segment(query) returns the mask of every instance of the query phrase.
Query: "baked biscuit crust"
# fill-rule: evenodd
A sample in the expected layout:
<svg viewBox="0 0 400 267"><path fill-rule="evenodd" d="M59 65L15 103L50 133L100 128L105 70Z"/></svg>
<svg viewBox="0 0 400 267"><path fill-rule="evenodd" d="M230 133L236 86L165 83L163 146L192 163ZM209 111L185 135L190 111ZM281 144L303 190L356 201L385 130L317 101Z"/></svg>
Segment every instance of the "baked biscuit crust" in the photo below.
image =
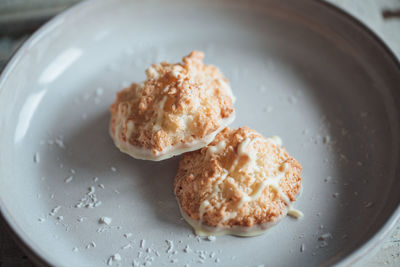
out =
<svg viewBox="0 0 400 267"><path fill-rule="evenodd" d="M301 189L301 165L282 148L277 138L265 138L247 126L236 130L226 128L218 134L212 143L200 150L184 154L180 161L178 170L174 183L174 191L179 203L183 217L194 227L198 235L225 234L248 236L260 234L285 216Z"/></svg>
<svg viewBox="0 0 400 267"><path fill-rule="evenodd" d="M123 152L127 153L136 158L154 160L161 160L181 153L198 149L205 146L213 140L216 134L234 120L234 109L233 105L234 97L228 82L216 66L202 64L204 53L195 51L183 58L183 63L172 64L167 62L152 66L146 70L146 80L140 84L134 83L129 87L117 93L117 98L110 108L111 114L110 133L117 147Z"/></svg>

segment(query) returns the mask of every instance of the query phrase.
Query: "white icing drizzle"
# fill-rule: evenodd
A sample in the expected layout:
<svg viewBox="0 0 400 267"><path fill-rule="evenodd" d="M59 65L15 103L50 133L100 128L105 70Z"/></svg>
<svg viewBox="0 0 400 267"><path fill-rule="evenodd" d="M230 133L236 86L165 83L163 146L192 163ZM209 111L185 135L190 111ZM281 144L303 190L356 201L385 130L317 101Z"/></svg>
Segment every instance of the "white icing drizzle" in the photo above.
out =
<svg viewBox="0 0 400 267"><path fill-rule="evenodd" d="M283 166L283 170L279 172L276 176L270 177L267 178L257 185L257 187L255 191L254 191L249 195L242 191L241 190L242 196L242 197L238 205L239 208L245 203L252 201L257 200L265 189L268 186L272 187L284 201L289 207L290 205L290 200L286 194L284 194L279 185L280 180L284 177L286 172L288 168L288 164L284 162Z"/></svg>
<svg viewBox="0 0 400 267"><path fill-rule="evenodd" d="M218 180L213 187L213 191L211 193L200 205L199 209L199 213L200 221L202 220L203 216L206 211L207 207L210 205L209 200L217 196L220 191L221 193L220 185L225 179L228 175L228 173L225 169L224 172L221 177L222 178Z"/></svg>
<svg viewBox="0 0 400 267"><path fill-rule="evenodd" d="M127 124L127 130L126 134L127 142L130 136L131 136L134 129L134 122L131 120L129 120Z"/></svg>
<svg viewBox="0 0 400 267"><path fill-rule="evenodd" d="M157 117L156 122L153 127L153 132L156 132L161 129L161 127L163 116L163 111L165 103L167 99L167 96L164 96L160 102L157 110Z"/></svg>
<svg viewBox="0 0 400 267"><path fill-rule="evenodd" d="M238 149L238 153L239 157L243 155L247 154L246 150L249 145L254 142L257 138L252 140L251 139L247 137L248 138L246 138L239 144Z"/></svg>
<svg viewBox="0 0 400 267"><path fill-rule="evenodd" d="M220 142L214 146L212 146L208 147L207 152L207 156L209 157L213 154L218 154L223 151L226 147L226 143L224 140Z"/></svg>
<svg viewBox="0 0 400 267"><path fill-rule="evenodd" d="M245 151L245 150L249 144L251 139L247 138L245 140L240 143L237 150L238 152L238 157L236 157L230 169L230 172L232 172L234 171L241 156L246 155L248 154ZM249 157L250 159L250 156Z"/></svg>
<svg viewBox="0 0 400 267"><path fill-rule="evenodd" d="M278 136L272 136L268 138L266 138L276 145L281 146L282 146L282 142L283 143L281 138Z"/></svg>
<svg viewBox="0 0 400 267"><path fill-rule="evenodd" d="M241 207L244 203L256 200L260 196L267 186L271 186L288 206L288 212L292 217L299 218L303 216L302 212L293 208L291 204L290 198L284 193L279 185L280 180L285 177L286 172L288 168L288 163L284 163L281 170L276 176L270 177L265 177L262 182L258 185L256 190L249 195L242 191L242 198L238 204L238 207ZM263 139L257 138L253 139L251 142L248 137L238 146L238 153L239 157L246 154L249 158L248 165L250 165L254 170L256 166L256 155L255 151L247 148L254 142ZM277 136L274 136L267 139L271 141L276 145L281 146L282 142L281 138ZM234 161L237 162L237 159Z"/></svg>
<svg viewBox="0 0 400 267"><path fill-rule="evenodd" d="M248 138L247 136L244 141L242 141L238 147L238 156L232 166L232 170L234 170L235 169L239 159L243 156L248 156L249 160L245 163L245 166L247 166L249 171L253 171L254 172L258 170L257 161L256 163L257 157L257 151L253 149L251 149L251 145L256 142L258 141L262 141L262 139L257 137L253 139Z"/></svg>
<svg viewBox="0 0 400 267"><path fill-rule="evenodd" d="M290 206L287 214L292 217L298 219L303 217L304 216L303 212L299 211L301 210L296 209L291 206Z"/></svg>

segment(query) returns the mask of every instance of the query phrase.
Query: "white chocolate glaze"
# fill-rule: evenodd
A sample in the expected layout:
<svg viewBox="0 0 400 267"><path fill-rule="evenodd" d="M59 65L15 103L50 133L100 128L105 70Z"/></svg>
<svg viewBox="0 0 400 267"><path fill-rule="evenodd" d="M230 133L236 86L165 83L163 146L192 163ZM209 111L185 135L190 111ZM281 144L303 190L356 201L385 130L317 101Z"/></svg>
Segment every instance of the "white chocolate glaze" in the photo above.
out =
<svg viewBox="0 0 400 267"><path fill-rule="evenodd" d="M226 143L223 139L223 141L219 142L217 145L208 147L207 153L209 158L212 154L218 154L223 151L226 147Z"/></svg>
<svg viewBox="0 0 400 267"><path fill-rule="evenodd" d="M270 228L275 225L284 218L286 214L283 214L279 217L275 219L275 221L252 226L251 227L235 226L229 228L220 226L216 227L212 227L202 224L201 221L198 221L191 218L183 211L179 205L182 217L185 219L188 224L192 226L194 230L196 235L201 236L208 236L212 235L216 236L225 235L233 235L237 236L248 237L260 235L266 232ZM231 216L236 216L235 212L231 212ZM224 218L224 220L230 219L229 216L228 218Z"/></svg>
<svg viewBox="0 0 400 267"><path fill-rule="evenodd" d="M165 103L167 99L167 96L164 96L160 102L157 111L157 117L156 122L153 127L153 132L155 132L161 129L161 127L164 111L163 113Z"/></svg>
<svg viewBox="0 0 400 267"><path fill-rule="evenodd" d="M201 139L186 143L181 143L174 146L168 147L162 151L153 153L153 151L149 149L145 149L140 147L134 146L127 142L122 141L121 134L124 126L125 128L126 119L122 116L117 116L117 118L114 135L110 128L110 134L114 141L115 145L119 148L121 152L128 154L137 159L159 161L173 157L173 156L192 151L197 150L207 145L213 141L216 135L228 125L233 122L235 118L234 112L230 117L221 120L219 124L221 125L217 130L208 135ZM120 113L121 106L118 109L118 113Z"/></svg>

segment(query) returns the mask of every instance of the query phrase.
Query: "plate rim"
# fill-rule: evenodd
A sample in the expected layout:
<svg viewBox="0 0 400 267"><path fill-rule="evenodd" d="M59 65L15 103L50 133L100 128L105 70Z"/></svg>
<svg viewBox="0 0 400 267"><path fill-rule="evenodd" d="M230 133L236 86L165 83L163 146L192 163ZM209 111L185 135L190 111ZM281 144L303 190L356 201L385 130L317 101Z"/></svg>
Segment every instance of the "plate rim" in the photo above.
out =
<svg viewBox="0 0 400 267"><path fill-rule="evenodd" d="M0 195L0 220L3 220L5 227L9 232L12 238L26 255L38 266L50 266L57 265L57 262L52 262L46 253L33 243L24 231L18 228L11 215L6 209ZM58 27L56 22L71 14L83 6L88 5L97 0L85 0L74 4L70 7L56 15L48 21L32 34L12 55L0 75L0 93L5 82L17 63L21 60L24 52L32 43L41 38L42 33L51 32ZM378 248L400 220L400 202L398 206L379 230L374 233L367 241L359 246L349 254L333 264L337 266L351 266L360 262L370 253ZM338 16L346 18L350 23L357 27L368 36L371 37L390 59L400 73L400 60L383 39L363 22L345 10L330 2L318 0L312 0L313 4L319 5L336 13Z"/></svg>

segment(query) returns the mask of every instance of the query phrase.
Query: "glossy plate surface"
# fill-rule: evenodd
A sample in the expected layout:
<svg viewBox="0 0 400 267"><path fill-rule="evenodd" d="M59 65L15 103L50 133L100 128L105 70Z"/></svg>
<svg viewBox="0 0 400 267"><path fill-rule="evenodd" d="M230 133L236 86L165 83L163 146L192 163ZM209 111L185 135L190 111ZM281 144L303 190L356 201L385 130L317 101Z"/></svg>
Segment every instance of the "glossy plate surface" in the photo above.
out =
<svg viewBox="0 0 400 267"><path fill-rule="evenodd" d="M36 255L38 262L61 266L95 266L152 262L152 266L168 265L213 266L304 266L327 265L334 263L351 264L362 258L379 243L399 215L399 129L400 69L393 56L378 39L354 20L330 6L314 1L154 1L101 0L84 2L55 18L41 29L20 49L1 76L0 87L0 200L1 212L27 249ZM191 228L181 218L171 187L179 158L158 162L135 160L117 151L108 135L109 107L117 91L132 82L143 80L145 67L162 60L178 61L192 50L203 50L206 54L205 62L218 66L230 81L237 100L235 105L237 118L232 127L248 125L266 136L279 135L288 151L303 164L303 193L295 206L306 214L302 220L287 218L263 235L254 238L218 237L214 242L194 238ZM105 216L113 219L110 225L99 224L99 218ZM120 254L114 260L108 261L115 253Z"/></svg>

